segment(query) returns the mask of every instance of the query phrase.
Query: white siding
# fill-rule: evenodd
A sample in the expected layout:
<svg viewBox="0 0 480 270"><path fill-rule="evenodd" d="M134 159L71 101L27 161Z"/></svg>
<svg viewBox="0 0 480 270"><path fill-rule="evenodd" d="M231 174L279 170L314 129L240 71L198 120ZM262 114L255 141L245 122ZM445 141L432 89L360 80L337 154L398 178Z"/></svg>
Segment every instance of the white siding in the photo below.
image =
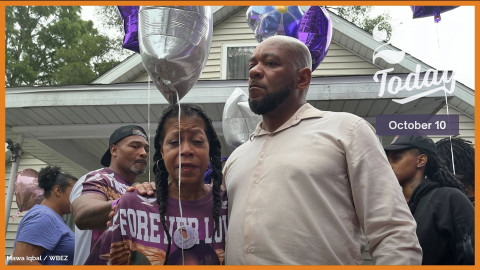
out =
<svg viewBox="0 0 480 270"><path fill-rule="evenodd" d="M459 115L459 133L460 133L459 137L461 137L464 139L471 141L473 143L475 143L475 120L466 116L457 110L449 106L448 111L450 115ZM437 141L447 136L428 136L433 139L431 140ZM446 115L447 111L446 106L445 106L436 114L442 114Z"/></svg>
<svg viewBox="0 0 480 270"><path fill-rule="evenodd" d="M330 46L326 56L322 62L312 74L313 77L330 76L360 75L372 75L380 69L375 66L362 58L333 42L330 45Z"/></svg>
<svg viewBox="0 0 480 270"><path fill-rule="evenodd" d="M221 79L222 59L222 44L241 44L250 43L255 45L258 44L252 31L246 22L246 13L248 6L240 10L215 27L213 31L212 42L209 56L205 67L200 77L200 80ZM362 58L332 41L330 45L329 50L324 60L312 74L313 77L328 76L359 75L373 75L379 68ZM145 72L132 81L135 82L143 82L148 81L148 74Z"/></svg>

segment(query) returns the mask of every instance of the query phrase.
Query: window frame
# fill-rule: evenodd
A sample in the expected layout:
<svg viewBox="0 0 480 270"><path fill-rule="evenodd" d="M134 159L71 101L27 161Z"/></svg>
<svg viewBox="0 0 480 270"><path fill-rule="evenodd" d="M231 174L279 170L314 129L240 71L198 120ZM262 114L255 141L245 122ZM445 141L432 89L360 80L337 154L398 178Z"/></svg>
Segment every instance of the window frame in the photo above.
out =
<svg viewBox="0 0 480 270"><path fill-rule="evenodd" d="M227 74L227 67L228 61L227 63L228 57L228 48L235 47L252 47L256 48L257 47L259 43L245 42L243 43L223 43L222 46L221 65L221 71L220 78L223 80L227 80L226 76Z"/></svg>

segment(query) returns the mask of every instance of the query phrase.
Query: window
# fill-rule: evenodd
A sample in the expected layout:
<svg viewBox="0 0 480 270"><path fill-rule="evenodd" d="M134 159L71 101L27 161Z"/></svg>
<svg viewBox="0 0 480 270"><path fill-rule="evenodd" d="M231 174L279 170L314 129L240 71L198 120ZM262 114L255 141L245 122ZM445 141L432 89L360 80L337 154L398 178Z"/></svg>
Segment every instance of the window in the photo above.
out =
<svg viewBox="0 0 480 270"><path fill-rule="evenodd" d="M240 44L242 45L234 44L224 44L222 50L222 79L241 79L248 79L248 62L257 44Z"/></svg>

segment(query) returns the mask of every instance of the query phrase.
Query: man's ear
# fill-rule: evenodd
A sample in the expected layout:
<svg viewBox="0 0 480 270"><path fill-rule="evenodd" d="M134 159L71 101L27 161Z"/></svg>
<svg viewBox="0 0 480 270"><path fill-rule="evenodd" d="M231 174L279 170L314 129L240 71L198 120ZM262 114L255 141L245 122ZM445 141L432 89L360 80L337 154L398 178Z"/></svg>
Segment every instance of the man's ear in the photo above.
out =
<svg viewBox="0 0 480 270"><path fill-rule="evenodd" d="M418 156L417 165L417 167L422 167L426 166L427 162L428 162L428 158L427 155L423 154L422 154Z"/></svg>
<svg viewBox="0 0 480 270"><path fill-rule="evenodd" d="M297 71L298 78L297 87L298 89L303 90L308 89L311 79L311 72L310 68L306 67Z"/></svg>
<svg viewBox="0 0 480 270"><path fill-rule="evenodd" d="M112 157L116 157L117 156L118 146L119 145L114 144L110 146L110 152Z"/></svg>

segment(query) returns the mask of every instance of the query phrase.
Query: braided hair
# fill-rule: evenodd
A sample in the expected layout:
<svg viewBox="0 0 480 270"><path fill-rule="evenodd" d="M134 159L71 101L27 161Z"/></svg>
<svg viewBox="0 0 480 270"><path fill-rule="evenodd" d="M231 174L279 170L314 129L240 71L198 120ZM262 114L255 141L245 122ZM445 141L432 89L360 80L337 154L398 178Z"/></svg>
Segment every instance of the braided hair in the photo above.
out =
<svg viewBox="0 0 480 270"><path fill-rule="evenodd" d="M475 171L474 167L475 163L475 150L472 142L463 139L458 137L452 137L450 145L450 138L445 138L437 142L436 143L437 151L438 155L443 161L449 170L453 173L452 158L452 150L453 148L453 153L455 169L455 173L462 176L460 180L467 186L471 186L473 190L475 185L474 176Z"/></svg>
<svg viewBox="0 0 480 270"><path fill-rule="evenodd" d="M168 119L178 117L179 109L177 104L170 106L164 110L160 119L156 132L154 143L155 152L153 156L154 165L153 170L155 177L156 191L157 201L159 205L160 215L160 219L168 240L167 250L164 264L167 264L169 254L171 245L171 236L166 225L166 210L168 198L168 173L163 159L161 155L161 148L165 138L164 125ZM213 171L212 176L213 181L212 185L213 203L212 213L214 221L213 236L219 229L219 219L221 204L220 188L222 181L221 145L215 131L211 120L201 108L195 105L189 104L180 104L181 110L181 115L189 117L197 116L204 120L205 131L209 145L209 152L210 162Z"/></svg>
<svg viewBox="0 0 480 270"><path fill-rule="evenodd" d="M64 192L68 186L70 186L72 181L76 182L77 178L69 174L65 173L61 173L60 168L55 166L48 166L41 169L39 173L38 179L38 183L39 187L43 189L45 198L49 198L54 187L56 185L60 186L61 191Z"/></svg>
<svg viewBox="0 0 480 270"><path fill-rule="evenodd" d="M425 175L431 180L439 184L444 187L451 187L456 188L465 193L466 193L463 183L462 183L448 170L446 166L438 156L437 152L423 151L417 148L414 148L421 154L425 154L428 159L425 168Z"/></svg>

